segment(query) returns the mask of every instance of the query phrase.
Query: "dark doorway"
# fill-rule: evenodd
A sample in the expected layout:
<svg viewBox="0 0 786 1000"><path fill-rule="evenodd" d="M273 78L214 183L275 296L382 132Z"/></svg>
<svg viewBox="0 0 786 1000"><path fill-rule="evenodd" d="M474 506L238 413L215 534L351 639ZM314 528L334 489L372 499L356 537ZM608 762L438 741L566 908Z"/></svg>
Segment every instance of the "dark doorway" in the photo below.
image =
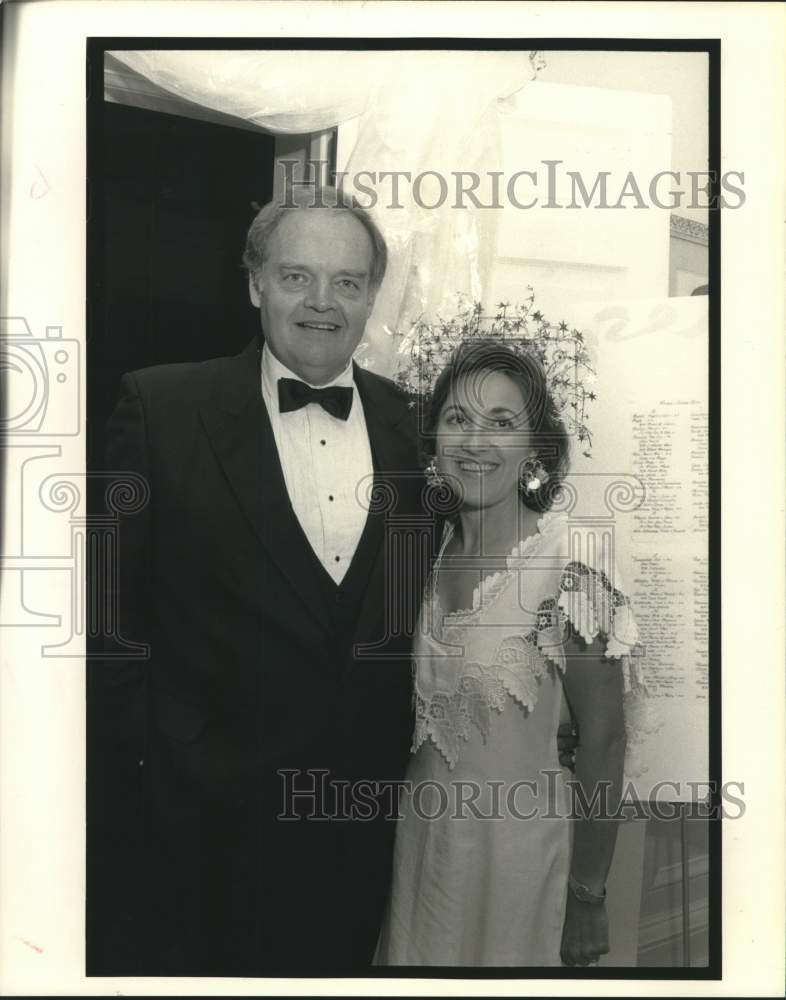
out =
<svg viewBox="0 0 786 1000"><path fill-rule="evenodd" d="M90 212L88 220L87 469L95 475L88 479L88 507L100 525L105 507L106 482L102 477L105 424L116 403L122 373L162 363L193 361L239 353L258 330L258 314L249 301L246 276L240 262L247 230L255 212L254 203L262 205L273 195L275 137L266 133L102 101L88 108L88 185ZM117 857L133 858L138 817L127 790L136 778L105 771L97 749L112 745L111 722L96 713L96 688L110 665L118 676L135 669L135 662L107 664L102 657L104 566L93 557L86 567L88 592L95 596L89 609L87 715L87 967L91 974L107 973L100 963L107 950L105 938L127 919L121 903L135 891L122 872L108 869L104 859L111 845ZM131 950L111 972L134 970L136 957ZM112 828L102 825L102 816L114 817Z"/></svg>
<svg viewBox="0 0 786 1000"><path fill-rule="evenodd" d="M88 354L91 423L99 433L114 405L121 373L161 363L203 359L238 353L257 330L258 318L249 301L241 258L246 231L255 211L251 203L263 204L272 196L275 139L269 134L106 102L103 106L102 135L91 137L98 147L94 164L101 167L100 176L89 179L91 210L97 213L91 232L91 318Z"/></svg>

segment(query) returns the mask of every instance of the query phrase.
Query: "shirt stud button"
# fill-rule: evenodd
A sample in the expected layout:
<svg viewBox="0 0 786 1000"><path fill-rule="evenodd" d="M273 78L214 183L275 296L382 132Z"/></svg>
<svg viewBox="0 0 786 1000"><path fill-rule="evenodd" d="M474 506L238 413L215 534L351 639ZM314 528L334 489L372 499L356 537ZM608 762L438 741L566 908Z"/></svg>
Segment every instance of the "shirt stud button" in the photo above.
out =
<svg viewBox="0 0 786 1000"><path fill-rule="evenodd" d="M327 445L326 444L326 440L322 439L321 438L320 443L323 446Z"/></svg>

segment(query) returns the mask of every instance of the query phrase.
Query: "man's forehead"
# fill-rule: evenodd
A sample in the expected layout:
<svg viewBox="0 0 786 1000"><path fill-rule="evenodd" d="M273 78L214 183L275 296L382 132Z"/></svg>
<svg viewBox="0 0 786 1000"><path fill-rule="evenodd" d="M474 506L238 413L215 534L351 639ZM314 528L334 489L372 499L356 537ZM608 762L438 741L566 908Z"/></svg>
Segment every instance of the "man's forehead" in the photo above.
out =
<svg viewBox="0 0 786 1000"><path fill-rule="evenodd" d="M297 244L307 245L314 240L332 240L339 239L344 246L357 248L358 250L372 252L371 238L365 227L353 214L346 210L333 208L296 208L285 211L273 233L270 242L277 243L281 249Z"/></svg>

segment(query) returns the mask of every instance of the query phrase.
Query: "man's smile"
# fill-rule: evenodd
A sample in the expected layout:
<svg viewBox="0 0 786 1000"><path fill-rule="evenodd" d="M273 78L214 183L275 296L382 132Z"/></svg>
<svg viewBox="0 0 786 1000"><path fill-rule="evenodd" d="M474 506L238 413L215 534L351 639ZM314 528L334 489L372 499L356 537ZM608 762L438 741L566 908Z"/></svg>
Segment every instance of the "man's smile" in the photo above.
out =
<svg viewBox="0 0 786 1000"><path fill-rule="evenodd" d="M295 324L302 329L314 330L328 332L334 332L340 328L339 324L323 321L300 321Z"/></svg>

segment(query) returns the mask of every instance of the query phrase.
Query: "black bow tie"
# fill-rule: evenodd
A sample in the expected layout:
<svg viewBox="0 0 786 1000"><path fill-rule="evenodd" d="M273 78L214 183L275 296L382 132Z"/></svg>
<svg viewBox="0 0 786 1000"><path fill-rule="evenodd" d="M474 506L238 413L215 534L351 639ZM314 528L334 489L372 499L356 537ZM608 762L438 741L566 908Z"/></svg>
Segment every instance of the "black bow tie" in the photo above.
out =
<svg viewBox="0 0 786 1000"><path fill-rule="evenodd" d="M296 379L280 378L278 382L279 410L283 413L297 410L311 403L317 403L327 412L338 419L347 420L352 406L353 392L353 387L334 386L325 388L314 388Z"/></svg>

